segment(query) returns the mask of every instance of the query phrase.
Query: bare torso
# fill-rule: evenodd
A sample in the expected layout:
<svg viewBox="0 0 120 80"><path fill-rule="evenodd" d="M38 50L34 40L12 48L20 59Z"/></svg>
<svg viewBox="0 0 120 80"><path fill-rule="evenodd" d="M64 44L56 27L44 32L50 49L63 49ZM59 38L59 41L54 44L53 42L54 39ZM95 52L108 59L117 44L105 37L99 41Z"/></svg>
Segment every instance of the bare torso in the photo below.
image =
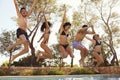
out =
<svg viewBox="0 0 120 80"><path fill-rule="evenodd" d="M95 46L94 50L97 52L101 52L101 46Z"/></svg>
<svg viewBox="0 0 120 80"><path fill-rule="evenodd" d="M20 28L26 31L27 27L27 18L22 17L18 17L17 20L17 24L18 22L19 28Z"/></svg>
<svg viewBox="0 0 120 80"><path fill-rule="evenodd" d="M86 32L80 32L80 29L77 33L76 38L75 36L75 41L79 42L80 41L81 42L84 38L86 34Z"/></svg>

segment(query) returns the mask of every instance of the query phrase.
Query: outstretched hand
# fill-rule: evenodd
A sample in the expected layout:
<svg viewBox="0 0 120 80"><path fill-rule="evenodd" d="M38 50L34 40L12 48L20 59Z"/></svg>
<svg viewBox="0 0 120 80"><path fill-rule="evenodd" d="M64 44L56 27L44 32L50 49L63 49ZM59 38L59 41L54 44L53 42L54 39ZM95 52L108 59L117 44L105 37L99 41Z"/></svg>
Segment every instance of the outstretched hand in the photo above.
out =
<svg viewBox="0 0 120 80"><path fill-rule="evenodd" d="M36 41L39 43L41 41Z"/></svg>
<svg viewBox="0 0 120 80"><path fill-rule="evenodd" d="M43 14L44 10L43 8L42 8L40 8L40 12L42 12Z"/></svg>
<svg viewBox="0 0 120 80"><path fill-rule="evenodd" d="M92 23L90 22L89 21L89 26L93 28L94 27Z"/></svg>

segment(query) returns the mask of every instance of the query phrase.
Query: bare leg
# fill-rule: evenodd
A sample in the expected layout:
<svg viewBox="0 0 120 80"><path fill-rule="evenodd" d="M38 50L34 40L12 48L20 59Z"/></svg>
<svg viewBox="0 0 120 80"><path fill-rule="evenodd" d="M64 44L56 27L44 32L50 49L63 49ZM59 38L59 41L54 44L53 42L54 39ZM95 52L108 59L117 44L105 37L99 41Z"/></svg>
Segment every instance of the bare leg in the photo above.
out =
<svg viewBox="0 0 120 80"><path fill-rule="evenodd" d="M47 47L49 46L47 46L43 43L41 43L41 47L44 49L44 53L43 51L39 51L40 54L43 54L41 56L39 55L37 56L37 60L35 61L39 61L40 58L51 58L52 57L52 53L50 49Z"/></svg>
<svg viewBox="0 0 120 80"><path fill-rule="evenodd" d="M100 56L97 52L93 52L93 55L97 61L96 67L100 66L103 62L104 62L102 56L101 58L101 54Z"/></svg>
<svg viewBox="0 0 120 80"><path fill-rule="evenodd" d="M89 52L85 47L84 50L84 57L86 58Z"/></svg>
<svg viewBox="0 0 120 80"><path fill-rule="evenodd" d="M29 51L29 46L28 42L25 37L24 35L20 35L19 39L21 40L19 40L14 44L10 46L9 51L10 49L11 48L17 45L23 44L24 45L24 49L22 51L15 55L12 55L11 60L12 61L19 56L24 54Z"/></svg>
<svg viewBox="0 0 120 80"><path fill-rule="evenodd" d="M64 48L64 47L60 45L59 47L60 53L61 51L61 56L62 58L66 58L68 55L68 54Z"/></svg>
<svg viewBox="0 0 120 80"><path fill-rule="evenodd" d="M104 63L103 59L101 55L100 53L100 56L97 52L93 52L93 56L96 58L97 62L96 66L95 67L95 71L98 72L100 72L96 69L103 63Z"/></svg>
<svg viewBox="0 0 120 80"><path fill-rule="evenodd" d="M29 51L28 44L24 44L24 49L17 54L12 56L11 61L12 61L16 58L28 52Z"/></svg>
<svg viewBox="0 0 120 80"><path fill-rule="evenodd" d="M14 47L18 45L20 45L26 42L27 42L27 41L24 35L20 35L19 40L15 43L10 45L5 49L8 51L9 51Z"/></svg>
<svg viewBox="0 0 120 80"><path fill-rule="evenodd" d="M85 58L84 54L84 50L81 50L81 54L80 52L81 56L81 59L79 61L81 66L85 66L84 60Z"/></svg>
<svg viewBox="0 0 120 80"><path fill-rule="evenodd" d="M66 50L70 56L71 58L75 58L74 57L72 49L68 46Z"/></svg>
<svg viewBox="0 0 120 80"><path fill-rule="evenodd" d="M80 51L81 59L79 60L80 64L80 65L85 66L84 60L85 58L85 52L83 47L79 46L78 45L76 49L80 50L81 52Z"/></svg>

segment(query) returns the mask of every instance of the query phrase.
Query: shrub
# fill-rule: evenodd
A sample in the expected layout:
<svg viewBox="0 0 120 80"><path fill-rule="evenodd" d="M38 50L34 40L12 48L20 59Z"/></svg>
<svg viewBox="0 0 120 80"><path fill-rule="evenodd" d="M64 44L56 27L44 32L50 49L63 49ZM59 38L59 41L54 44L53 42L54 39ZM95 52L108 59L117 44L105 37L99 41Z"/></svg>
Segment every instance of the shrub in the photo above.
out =
<svg viewBox="0 0 120 80"><path fill-rule="evenodd" d="M46 75L47 73L45 71L41 70L34 70L33 73L33 75Z"/></svg>
<svg viewBox="0 0 120 80"><path fill-rule="evenodd" d="M72 70L70 73L70 75L74 75L85 74L93 74L94 72L88 69L84 68L78 68L80 69Z"/></svg>
<svg viewBox="0 0 120 80"><path fill-rule="evenodd" d="M0 70L0 76L6 75L6 73L2 70Z"/></svg>
<svg viewBox="0 0 120 80"><path fill-rule="evenodd" d="M33 70L24 70L20 72L20 75L26 76L31 75L33 74Z"/></svg>
<svg viewBox="0 0 120 80"><path fill-rule="evenodd" d="M52 69L54 70L50 70L48 73L48 75L63 75L64 74L63 71L62 71L58 69Z"/></svg>
<svg viewBox="0 0 120 80"><path fill-rule="evenodd" d="M13 71L9 74L12 75L20 75L20 72L18 71Z"/></svg>

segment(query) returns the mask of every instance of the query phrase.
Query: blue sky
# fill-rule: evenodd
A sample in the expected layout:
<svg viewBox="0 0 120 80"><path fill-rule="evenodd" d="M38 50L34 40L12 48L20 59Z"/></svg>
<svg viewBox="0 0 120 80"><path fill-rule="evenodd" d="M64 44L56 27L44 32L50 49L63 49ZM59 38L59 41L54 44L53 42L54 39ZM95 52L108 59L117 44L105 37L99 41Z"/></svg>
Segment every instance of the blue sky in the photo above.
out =
<svg viewBox="0 0 120 80"><path fill-rule="evenodd" d="M0 0L0 33L1 31L1 30L8 29L6 30L11 30L16 29L16 22L14 22L11 18L16 16L16 12L14 8L13 0Z"/></svg>

